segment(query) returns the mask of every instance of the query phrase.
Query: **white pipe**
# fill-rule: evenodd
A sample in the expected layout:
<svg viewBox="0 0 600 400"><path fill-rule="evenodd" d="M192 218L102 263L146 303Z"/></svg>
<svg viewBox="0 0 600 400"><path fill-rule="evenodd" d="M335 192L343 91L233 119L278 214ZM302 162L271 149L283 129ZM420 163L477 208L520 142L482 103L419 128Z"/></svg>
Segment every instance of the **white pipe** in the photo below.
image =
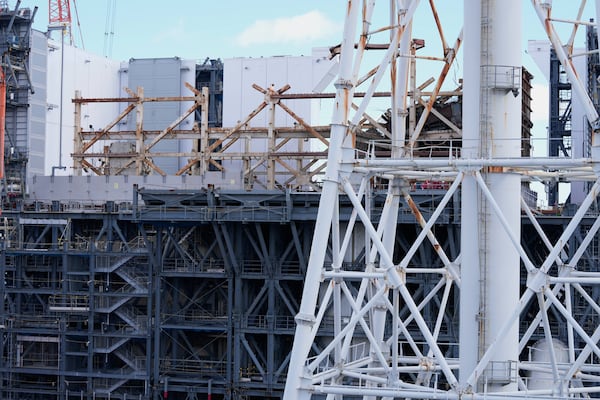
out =
<svg viewBox="0 0 600 400"><path fill-rule="evenodd" d="M575 330L586 343L587 344L586 348L589 346L598 357L600 357L600 349L596 343L598 341L590 337L574 318L569 314L560 301L550 290L545 292L547 298L553 303L555 307L565 318L574 328Z"/></svg>
<svg viewBox="0 0 600 400"><path fill-rule="evenodd" d="M367 107L385 72L385 68L380 67L375 74L368 89L365 94L353 119L352 120L351 125L353 126L357 125L365 112ZM392 60L392 56L397 50L400 39L405 33L405 26L401 26L388 48L380 65L388 65ZM406 19L412 19L420 0L414 0L409 6L406 12Z"/></svg>
<svg viewBox="0 0 600 400"><path fill-rule="evenodd" d="M504 215L501 205L494 197L490 189L486 185L481 175L477 171L476 178L480 188L488 202L488 204L493 209L495 213L494 215L498 222L499 228L501 228L507 236L511 244L510 248L515 250L518 254L523 262L525 267L529 272L534 272L536 268L527 255L527 254L521 245L519 238L511 226L510 223ZM503 250L508 250L508 247L502 247Z"/></svg>
<svg viewBox="0 0 600 400"><path fill-rule="evenodd" d="M315 324L314 322L313 329L310 335L312 341L316 335L317 330L315 328L319 326L324 316L326 311L328 308L329 302L333 293L333 285L329 284L331 285L327 285L325 292L322 296L319 310L315 319Z"/></svg>
<svg viewBox="0 0 600 400"><path fill-rule="evenodd" d="M549 319L548 320L547 308L545 304L543 293L539 292L537 294L538 304L540 309L540 313L542 318L542 324L545 336L546 341L550 355L550 364L552 368L552 374L554 383L558 385L559 379L559 374L557 366L557 361L556 352L553 343ZM563 385L559 385L562 390Z"/></svg>
<svg viewBox="0 0 600 400"><path fill-rule="evenodd" d="M572 268L576 267L579 261L584 254L592 240L595 240L596 234L600 228L600 216L595 218L595 220L592 226L589 230L586 235L569 262L568 261L568 266ZM577 271L573 271L572 276L577 276L583 272Z"/></svg>
<svg viewBox="0 0 600 400"><path fill-rule="evenodd" d="M598 191L600 187L600 181L596 181L590 190L590 191L579 207L577 211L570 221L566 228L561 235L556 244L539 269L545 273L546 273L554 263L556 258L563 249L569 239L585 215L585 214L598 195Z"/></svg>
<svg viewBox="0 0 600 400"><path fill-rule="evenodd" d="M435 241L435 237L431 231L432 228L450 200L458 188L464 177L463 173L459 172L454 181L442 199L425 225L422 225L422 230L414 241L404 257L399 264L399 268L406 268L426 236L428 236Z"/></svg>
<svg viewBox="0 0 600 400"><path fill-rule="evenodd" d="M365 159L357 159L353 161L357 166L372 167L418 168L446 168L450 167L457 168L508 167L536 167L552 169L556 168L579 167L591 166L593 160L589 158L574 159L558 158L551 158L521 159L517 158L473 159L468 159L463 159Z"/></svg>
<svg viewBox="0 0 600 400"><path fill-rule="evenodd" d="M403 271L407 274L434 274L447 275L449 271L445 268L407 268Z"/></svg>
<svg viewBox="0 0 600 400"><path fill-rule="evenodd" d="M339 252L343 255L345 255L348 247L352 238L353 231L355 224L357 216L357 212L353 209L349 220L347 224L346 230L342 244ZM365 177L361 182L358 193L358 198L362 199L364 195L368 180Z"/></svg>
<svg viewBox="0 0 600 400"><path fill-rule="evenodd" d="M519 175L497 168L485 173L485 180L490 193L479 209L483 219L480 225L479 246L481 250L482 274L484 288L482 297L483 329L480 333L484 348L495 344L496 350L490 357L491 362L516 362L519 358L519 330L518 319L513 319L513 310L518 309L520 292L520 260L525 254L519 254L522 249L519 242L514 244L515 238L520 238L520 200L521 184ZM521 42L521 0L511 0L499 2L489 0L481 3L489 10L489 15L482 14L482 23L486 23L487 38L482 38L482 62L480 121L489 121L482 125L482 157L518 159L521 153L520 138L521 118L521 95L497 87L497 80L506 79L504 73L511 77L522 67L520 47L514 45ZM517 382L503 383L490 382L487 386L487 392L500 392L517 390ZM504 335L500 337L496 333L506 326ZM531 263L525 255L524 263ZM462 229L473 228L463 224ZM485 192L485 185L479 187ZM492 213L489 206L495 209Z"/></svg>
<svg viewBox="0 0 600 400"><path fill-rule="evenodd" d="M360 201L354 192L352 186L348 180L344 177L342 184L346 194L358 213L358 216L363 223L364 228L366 232L379 252L381 260L381 263L387 271L391 286L396 287L402 284L402 280L395 268L390 254L383 244L360 202Z"/></svg>
<svg viewBox="0 0 600 400"><path fill-rule="evenodd" d="M346 326L342 330L339 335L332 340L327 347L320 352L312 361L308 366L304 367L303 363L303 370L313 371L317 369L318 365L328 356L338 343L348 332L352 330L357 323L362 320L365 314L372 309L373 305L378 302L380 297L386 292L386 288L382 287L377 292L363 308L359 310L354 310L355 312Z"/></svg>
<svg viewBox="0 0 600 400"><path fill-rule="evenodd" d="M438 282L429 292L417 306L417 310L420 312L437 294L438 291L444 286L446 281L446 277L442 277ZM412 312L404 322L407 326L414 318Z"/></svg>
<svg viewBox="0 0 600 400"><path fill-rule="evenodd" d="M600 284L600 277L548 277L548 281L551 283L570 283L591 284Z"/></svg>
<svg viewBox="0 0 600 400"><path fill-rule="evenodd" d="M566 372L565 377L569 378L575 375L577 371L581 369L583 365L590 355L592 351L592 347L588 345L580 352L577 359L571 364L570 369ZM600 338L600 325L592 335L591 340L596 344Z"/></svg>
<svg viewBox="0 0 600 400"><path fill-rule="evenodd" d="M408 90L408 66L412 61L406 58L397 58L398 50L402 55L410 52L411 40L412 14L407 19L405 15L400 18L400 10L396 10L396 5L393 0L390 5L390 26L396 27L390 31L390 46L388 50L392 50L390 64L391 92L391 109L392 157L396 158L402 156L406 131L406 94ZM383 246L393 255L395 246L400 190L400 186L404 183L397 179L392 179L389 184L388 193L377 231L381 234ZM382 307L376 307L372 315L372 328L377 339L377 347L384 341L384 335L387 317L387 311ZM401 7L407 5L416 7L419 1L408 1L409 5L402 2ZM369 257L371 262L375 262L376 251L371 251ZM399 39L400 50L393 44ZM377 72L384 71L381 67ZM397 348L397 342L392 350ZM391 318L396 319L396 314ZM395 329L397 333L397 324Z"/></svg>
<svg viewBox="0 0 600 400"><path fill-rule="evenodd" d="M331 279L341 278L350 279L362 279L366 278L371 279L383 279L387 275L383 272L366 272L344 271L327 271L323 273L323 277Z"/></svg>
<svg viewBox="0 0 600 400"><path fill-rule="evenodd" d="M459 398L458 394L452 392L440 390L435 390L424 387L422 390L402 390L390 388L365 388L360 388L360 393L364 396L375 396L396 398L435 399L458 400ZM319 385L311 388L316 393L326 394L331 393L344 396L356 396L357 392L356 388L344 386L325 386Z"/></svg>
<svg viewBox="0 0 600 400"><path fill-rule="evenodd" d="M595 0L595 10L596 18L594 22L595 22L596 26L596 32L598 43L600 43L600 0Z"/></svg>
<svg viewBox="0 0 600 400"><path fill-rule="evenodd" d="M531 211L530 207L526 204L525 200L521 196L521 207L528 217L533 226L548 250L551 251L553 246L552 245L547 237L546 233L543 230L541 226L536 219ZM563 265L562 259L558 256L556 259L557 264ZM560 255L565 255L564 250Z"/></svg>
<svg viewBox="0 0 600 400"><path fill-rule="evenodd" d="M392 61L392 70L398 65L397 71L392 71L392 106L391 110L392 126L392 157L397 158L402 156L403 151L406 138L407 106L407 95L409 88L408 82L410 65L416 61L409 58L400 57ZM407 21L404 15L401 21L396 20L396 15L392 15L393 21L390 21L392 25L397 24L405 25L405 30L400 41L399 54L409 54L411 49L412 40L412 19Z"/></svg>
<svg viewBox="0 0 600 400"><path fill-rule="evenodd" d="M420 329L423 336L428 344L431 348L435 357L447 380L449 385L453 388L458 388L458 381L452 372L446 359L442 351L436 342L427 325L417 308L417 307L408 290L404 284L399 287L400 293L409 309L414 317L416 322Z"/></svg>
<svg viewBox="0 0 600 400"><path fill-rule="evenodd" d="M505 321L503 326L498 330L495 336L495 341L488 347L483 355L480 359L473 373L469 376L463 389L470 390L474 389L479 378L483 373L488 364L497 351L496 346L500 343L500 339L504 337L511 328L512 325L517 321L520 314L531 299L535 293L531 289L527 289L519 302L518 307L514 309L510 318Z"/></svg>

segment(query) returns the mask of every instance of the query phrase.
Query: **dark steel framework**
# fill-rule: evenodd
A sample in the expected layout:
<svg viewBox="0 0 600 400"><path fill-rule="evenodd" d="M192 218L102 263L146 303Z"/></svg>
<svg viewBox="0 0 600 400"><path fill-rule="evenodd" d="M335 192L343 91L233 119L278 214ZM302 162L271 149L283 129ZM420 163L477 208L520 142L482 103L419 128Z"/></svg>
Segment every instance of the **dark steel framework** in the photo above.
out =
<svg viewBox="0 0 600 400"><path fill-rule="evenodd" d="M209 127L222 127L223 89L223 62L219 59L214 59L206 58L202 64L196 64L196 79L195 88L200 91L205 87L208 88L209 97L208 124ZM202 119L197 110L196 122L200 123Z"/></svg>
<svg viewBox="0 0 600 400"><path fill-rule="evenodd" d="M0 295L3 301L0 318L1 346L0 373L0 396L4 399L204 399L210 395L216 399L280 398L285 380L295 323L318 204L318 194L282 192L154 191L140 189L132 204L105 203L102 207L75 210L62 204L21 203L20 209L4 214L0 271L6 278L0 282ZM446 210L435 229L446 252L457 257L459 224L458 198ZM399 260L420 230L407 205L401 207L397 239ZM412 194L426 218L445 190L418 189ZM532 226L524 218L523 229L532 231L524 244L533 260L546 256ZM551 240L561 234L569 218L549 215L542 223ZM447 313L441 330L449 343L457 342L457 314ZM432 266L440 262L431 245L420 246L417 265ZM437 283L424 277L409 284L412 290L424 299ZM596 313L588 306L575 304L582 326L598 323ZM596 238L585 256L590 270L598 270L598 242ZM374 193L368 200L375 217L385 201L384 193ZM350 218L350 202L339 210L346 221ZM364 254L356 253L346 262L360 264ZM555 324L558 337L567 340L560 324ZM424 310L424 318L435 319L435 310ZM455 355L456 348L447 347L448 356ZM574 240L583 240L585 226ZM542 338L541 330L531 341Z"/></svg>
<svg viewBox="0 0 600 400"><path fill-rule="evenodd" d="M565 71L556 55L555 51L551 50L550 55L549 108L550 124L548 130L549 141L548 156L553 157L571 157L571 116L572 110L571 85L568 79ZM559 197L559 186L557 181L553 181L548 184L548 206L557 206Z"/></svg>
<svg viewBox="0 0 600 400"><path fill-rule="evenodd" d="M6 86L5 157L5 172L2 182L2 198L11 197L20 197L25 191L25 180L28 157L27 128L28 113L30 94L34 92L29 70L29 57L31 49L31 30L37 9L19 8L22 1L18 0L14 9L6 8L0 9L0 48L1 60L0 64L6 76Z"/></svg>

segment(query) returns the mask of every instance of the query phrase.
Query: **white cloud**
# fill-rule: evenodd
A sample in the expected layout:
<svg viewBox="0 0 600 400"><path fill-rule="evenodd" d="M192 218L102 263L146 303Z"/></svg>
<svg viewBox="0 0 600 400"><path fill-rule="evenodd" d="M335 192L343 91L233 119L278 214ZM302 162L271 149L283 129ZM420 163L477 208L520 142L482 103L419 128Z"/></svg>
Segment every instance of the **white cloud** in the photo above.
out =
<svg viewBox="0 0 600 400"><path fill-rule="evenodd" d="M319 11L314 10L301 15L294 16L269 20L258 20L239 34L236 38L236 42L242 46L248 46L256 44L274 44L306 42L324 38L340 31L341 25L329 19Z"/></svg>

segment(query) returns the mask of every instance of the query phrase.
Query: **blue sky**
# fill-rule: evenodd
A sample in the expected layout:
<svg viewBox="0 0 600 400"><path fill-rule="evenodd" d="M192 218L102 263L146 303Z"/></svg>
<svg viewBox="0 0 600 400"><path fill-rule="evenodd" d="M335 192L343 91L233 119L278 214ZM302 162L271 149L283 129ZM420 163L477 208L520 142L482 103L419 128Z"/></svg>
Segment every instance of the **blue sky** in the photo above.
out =
<svg viewBox="0 0 600 400"><path fill-rule="evenodd" d="M105 38L107 13L110 5L116 5L114 12L114 29L112 58L123 60L134 58L178 56L191 59L224 58L243 56L256 56L309 54L313 46L327 46L340 40L343 21L339 17L343 12L342 2L313 0L285 1L262 0L258 2L227 0L219 1L179 0L175 1L135 0L77 0L77 5L85 49L103 55ZM44 0L23 0L22 7L40 6L34 27L45 32L48 22L48 2ZM81 44L79 31L76 25L74 7L72 7L73 29L77 45Z"/></svg>
<svg viewBox="0 0 600 400"><path fill-rule="evenodd" d="M342 0L304 0L300 1L260 0L255 2L235 0L179 0L175 1L139 0L76 0L80 29L77 25L75 7L72 7L73 21L73 33L77 45L81 48L82 40L86 50L98 54L106 54L109 42L106 38L112 38L111 58L118 59L177 56L191 59L270 56L275 55L295 55L310 54L312 48L318 46L329 46L340 42L346 2ZM445 27L446 39L451 44L456 37L462 17L462 0L436 0L436 4ZM523 0L524 18L524 31L523 50L528 39L543 39L545 34L534 12L530 1ZM35 23L35 29L45 31L48 24L48 0L22 0L22 7L40 6ZM415 36L427 39L436 28L428 10L427 1L422 0L420 18L426 24L415 28ZM570 0L553 1L554 14L566 18L575 19L578 3ZM584 19L593 18L593 5L587 5ZM114 22L107 27L107 15L110 9ZM15 0L10 0L9 5L14 6Z"/></svg>

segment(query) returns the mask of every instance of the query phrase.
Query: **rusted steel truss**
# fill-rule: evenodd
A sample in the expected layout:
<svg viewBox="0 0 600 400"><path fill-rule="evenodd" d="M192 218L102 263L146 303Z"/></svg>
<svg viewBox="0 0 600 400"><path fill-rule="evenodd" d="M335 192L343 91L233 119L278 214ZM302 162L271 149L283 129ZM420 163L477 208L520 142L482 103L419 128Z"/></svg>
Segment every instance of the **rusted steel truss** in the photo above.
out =
<svg viewBox="0 0 600 400"><path fill-rule="evenodd" d="M98 175L203 175L216 172L227 173L229 168L240 169L244 188L320 190L322 177L326 169L330 130L330 126L312 126L286 104L286 100L313 99L334 99L334 93L288 93L290 86L263 88L255 84L253 88L264 95L263 101L232 128L209 127L208 121L209 97L208 88L198 90L186 83L191 95L179 97L145 97L143 88L138 88L136 92L126 89L130 97L118 98L82 98L77 91L74 100L75 108L75 127L73 160L74 174L92 173ZM433 90L424 90L435 81L432 77L418 86L415 70L417 51L426 45L422 40L413 39L411 46L408 95L406 148L410 149L409 157L429 157L441 151L447 155L460 147L461 129L454 115L454 104L459 104L463 89L441 91L441 85L461 41L459 35L454 48L447 48L444 69ZM352 108L362 117L352 121L358 159L375 154L381 155L390 151L392 115L388 112L381 115L369 115L369 111L352 104ZM192 104L187 110L161 130L144 129L144 111L145 103L186 102ZM100 130L86 130L82 124L82 105L91 103L122 103L127 104L120 113ZM160 151L156 146L160 141L187 140L192 143L188 151ZM275 127L275 113L278 108L293 119L294 126ZM182 160L177 171L165 171L160 165L159 158L177 158ZM354 98L375 97L393 97L393 92L355 92ZM184 129L179 125L191 115L199 115L200 119L195 121L191 129ZM122 129L123 121L135 114L135 130ZM266 127L252 122L261 113L268 113ZM359 80L365 83L376 74L378 69L374 68ZM113 142L127 142L130 146L111 148ZM448 101L459 98L459 103Z"/></svg>
<svg viewBox="0 0 600 400"><path fill-rule="evenodd" d="M128 90L130 97L120 98L81 98L78 92L73 101L75 105L74 166L74 175L80 175L90 171L97 175L124 175L133 173L137 175L158 174L164 176L169 174L158 166L156 160L162 157L179 158L186 160L185 164L171 175L201 175L210 172L226 172L224 161L241 161L244 185L247 190L253 187L272 189L281 188L319 190L318 179L324 170L329 133L329 126L311 126L282 101L287 98L282 94L291 88L287 85L277 90L272 87L265 89L253 84L255 89L264 94L264 100L233 128L217 128L208 126L208 88L198 90L186 83L193 96L181 97L145 97L142 87L135 92ZM152 102L192 102L191 106L181 115L161 130L144 130L144 104ZM128 103L121 113L101 129L96 131L83 129L81 105L92 103L116 103ZM192 140L191 150L186 152L168 152L155 150L159 142L169 140ZM275 127L275 108L282 110L296 121L293 127ZM267 127L252 127L252 120L262 112L269 112ZM135 115L135 130L118 130L118 125L129 115ZM110 150L110 144L115 142L128 142L135 151L117 152ZM200 114L200 121L195 121L191 129L183 129L179 126L186 118L196 113ZM268 142L266 151L254 150L253 141ZM308 142L319 142L318 151L309 148ZM288 99L294 99L299 95L288 95Z"/></svg>

